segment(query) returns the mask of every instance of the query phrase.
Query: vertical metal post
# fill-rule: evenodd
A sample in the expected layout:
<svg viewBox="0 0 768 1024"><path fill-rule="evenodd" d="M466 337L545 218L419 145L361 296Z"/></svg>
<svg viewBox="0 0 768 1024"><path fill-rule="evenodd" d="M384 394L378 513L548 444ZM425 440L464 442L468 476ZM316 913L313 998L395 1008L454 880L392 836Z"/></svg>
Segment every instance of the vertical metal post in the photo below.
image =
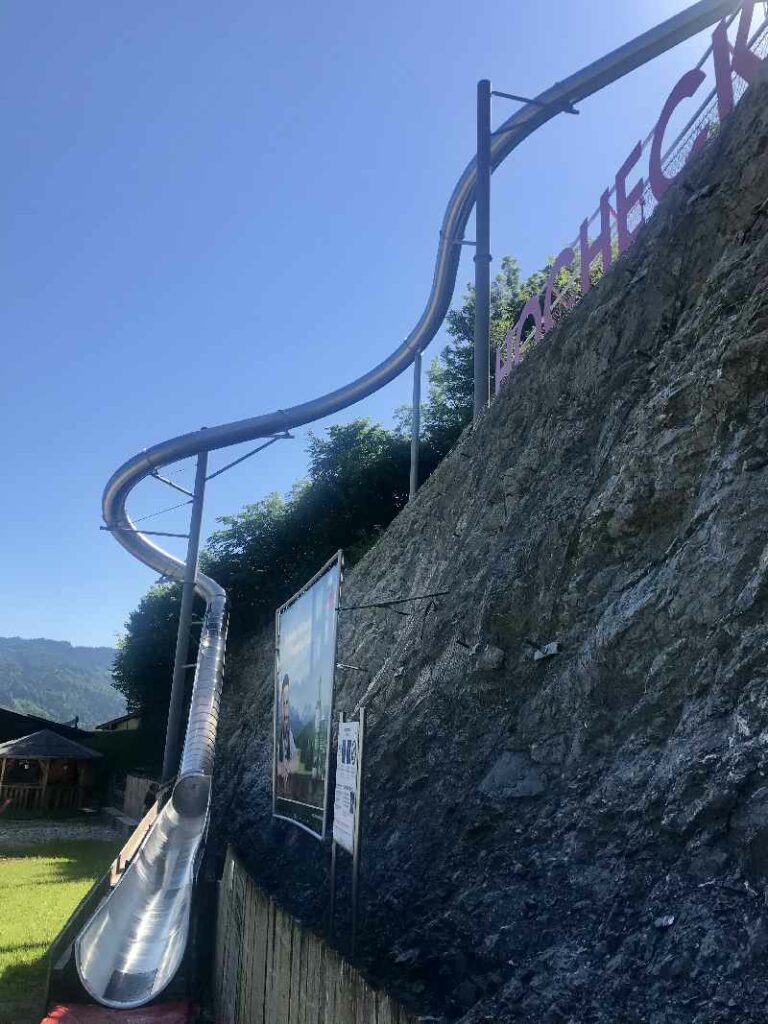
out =
<svg viewBox="0 0 768 1024"><path fill-rule="evenodd" d="M419 462L420 428L421 383L422 357L420 351L416 356L414 362L413 394L412 407L412 427L409 501L415 497L419 484Z"/></svg>
<svg viewBox="0 0 768 1024"><path fill-rule="evenodd" d="M490 386L490 265L492 257L490 251L490 195L491 173L491 81L482 79L477 86L477 175L475 212L476 220L475 285L474 364L474 400L473 419L477 418L488 407Z"/></svg>
<svg viewBox="0 0 768 1024"><path fill-rule="evenodd" d="M360 854L362 827L363 789L363 770L365 727L365 707L361 707L359 711L359 720L357 762L357 797L353 851L352 880L352 919L351 954L354 958L356 950L358 915L360 863Z"/></svg>
<svg viewBox="0 0 768 1024"><path fill-rule="evenodd" d="M329 938L333 938L334 927L335 905L337 882L337 844L331 831L331 860L330 883L329 916ZM339 724L345 722L345 714L343 711L339 713Z"/></svg>
<svg viewBox="0 0 768 1024"><path fill-rule="evenodd" d="M185 691L186 670L189 653L189 643L194 601L204 497L207 471L208 452L204 451L197 456L197 462L184 579L183 583L173 676L168 716L162 775L162 784L168 783L177 772L181 748L181 730Z"/></svg>
<svg viewBox="0 0 768 1024"><path fill-rule="evenodd" d="M334 926L335 908L336 886L337 844L333 838L331 841L331 861L330 884L329 917L329 938L333 938Z"/></svg>

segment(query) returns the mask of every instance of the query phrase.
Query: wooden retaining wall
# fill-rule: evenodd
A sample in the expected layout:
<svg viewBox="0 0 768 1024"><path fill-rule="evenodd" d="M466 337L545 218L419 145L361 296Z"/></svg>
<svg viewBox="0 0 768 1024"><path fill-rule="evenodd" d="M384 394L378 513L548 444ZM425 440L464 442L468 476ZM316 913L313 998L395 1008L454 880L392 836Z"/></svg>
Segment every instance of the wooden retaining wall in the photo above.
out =
<svg viewBox="0 0 768 1024"><path fill-rule="evenodd" d="M239 860L229 849L220 885L214 973L216 1024L416 1024L417 1019L407 1013L388 996L371 988L361 975L314 933L302 926L258 889Z"/></svg>

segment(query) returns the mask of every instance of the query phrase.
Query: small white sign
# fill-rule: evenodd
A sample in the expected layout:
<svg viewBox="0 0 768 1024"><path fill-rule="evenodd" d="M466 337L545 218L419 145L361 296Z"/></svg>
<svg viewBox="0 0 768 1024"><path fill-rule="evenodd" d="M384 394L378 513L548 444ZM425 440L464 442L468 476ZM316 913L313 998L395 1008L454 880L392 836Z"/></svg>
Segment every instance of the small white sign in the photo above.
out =
<svg viewBox="0 0 768 1024"><path fill-rule="evenodd" d="M350 853L354 855L355 826L357 809L358 756L359 750L359 722L340 722L339 729L334 807L333 836L334 841Z"/></svg>

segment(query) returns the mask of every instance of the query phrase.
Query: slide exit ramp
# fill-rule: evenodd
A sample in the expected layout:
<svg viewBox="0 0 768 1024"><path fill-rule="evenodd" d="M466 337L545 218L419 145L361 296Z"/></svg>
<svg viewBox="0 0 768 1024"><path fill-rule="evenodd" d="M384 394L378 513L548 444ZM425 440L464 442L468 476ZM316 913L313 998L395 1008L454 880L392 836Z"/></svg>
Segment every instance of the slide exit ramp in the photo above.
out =
<svg viewBox="0 0 768 1024"><path fill-rule="evenodd" d="M111 893L103 900L76 939L75 952L79 976L88 994L105 1006L124 1009L139 1007L158 996L173 978L183 957L188 937L193 885L208 822L213 761L226 639L226 594L215 581L198 572L195 586L206 605L182 761L173 794L148 833L136 857ZM457 182L443 218L432 285L426 307L411 333L387 359L345 387L291 408L182 435L159 444L136 455L114 472L105 489L102 508L105 525L128 551L156 572L175 580L184 580L185 563L156 545L150 537L134 526L126 509L127 498L138 483L178 460L260 438L267 438L340 411L371 395L401 374L428 345L442 324L454 291L464 233L475 202L477 167L473 158ZM702 0L684 11L540 94L507 119L492 136L491 165L493 170L529 136L553 117L741 7L741 0Z"/></svg>

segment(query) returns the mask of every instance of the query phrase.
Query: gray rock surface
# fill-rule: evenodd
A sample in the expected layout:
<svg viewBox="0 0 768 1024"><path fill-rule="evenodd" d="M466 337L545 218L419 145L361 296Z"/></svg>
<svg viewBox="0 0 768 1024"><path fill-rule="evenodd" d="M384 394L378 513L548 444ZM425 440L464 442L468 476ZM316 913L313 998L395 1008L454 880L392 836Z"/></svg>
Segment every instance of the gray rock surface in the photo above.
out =
<svg viewBox="0 0 768 1024"><path fill-rule="evenodd" d="M544 791L545 785L542 774L533 763L531 756L525 752L503 751L480 784L480 792L489 797L501 801L511 799L537 796Z"/></svg>
<svg viewBox="0 0 768 1024"><path fill-rule="evenodd" d="M768 104L768 85L751 92L613 271L518 369L477 428L467 433L413 502L344 581L346 606L450 589L447 596L418 603L409 617L370 607L341 615L340 660L364 671L339 670L338 708L351 712L362 700L369 710L361 958L370 973L424 1012L464 1021L745 1024L768 1016L768 403ZM303 919L321 925L327 898L328 849L289 826L271 822L273 635L268 629L230 657L216 767L214 836L234 844L258 879ZM561 641L559 656L534 663L528 637Z"/></svg>

